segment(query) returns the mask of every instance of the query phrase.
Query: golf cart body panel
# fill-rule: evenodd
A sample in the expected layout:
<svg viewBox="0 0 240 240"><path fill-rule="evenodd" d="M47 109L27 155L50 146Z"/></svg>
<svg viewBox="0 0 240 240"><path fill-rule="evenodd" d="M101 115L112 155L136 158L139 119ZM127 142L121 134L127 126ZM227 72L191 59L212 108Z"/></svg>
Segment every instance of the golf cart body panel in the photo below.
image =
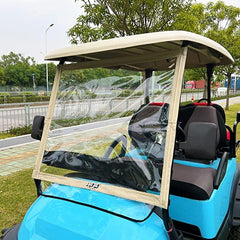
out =
<svg viewBox="0 0 240 240"><path fill-rule="evenodd" d="M173 31L137 35L82 44L58 50L47 55L46 60L59 61L55 78L47 115L36 122L39 127L34 133L41 142L33 173L39 197L28 211L21 225L18 235L18 240L37 239L118 239L122 240L139 239L182 239L182 235L174 227L172 220L179 230L192 239L226 239L232 224L233 206L239 180L235 154L236 123L234 132L230 129L230 140L226 140L225 118L221 116L223 109L211 105L210 84L214 66L231 64L233 60L228 51L214 41L192 33L181 31ZM207 66L207 97L208 103L202 106L186 105L187 113L182 114L186 121L182 127L179 120L182 82L185 68L203 67ZM96 79L81 85L76 82L61 85L61 74L65 71L90 68L103 68L110 69L112 76L105 79ZM99 95L101 83L115 88L106 88L115 96L107 102L107 97L93 99L91 89ZM78 121L83 115L81 108L83 104L87 113L84 117L96 118L98 122L81 125ZM134 92L124 100L119 97L126 89ZM41 181L53 182L44 192L41 188ZM75 122L76 126L63 128L64 123ZM81 100L83 91L85 99L90 99L87 105ZM108 107L109 112L101 111L101 104ZM115 69L123 69L120 75L114 75ZM146 78L139 78L138 71L144 72ZM111 116L119 117L115 119L107 119ZM3 240L9 240L3 235ZM92 104L95 112L92 112Z"/></svg>
<svg viewBox="0 0 240 240"><path fill-rule="evenodd" d="M151 214L152 211L150 206L137 202L83 189L54 184L44 193L48 196L40 196L29 210L22 224L19 234L19 240L24 239L80 239L132 239L136 238L144 240L151 236L151 239L168 239L162 220L155 213ZM159 226L161 229L159 232Z"/></svg>

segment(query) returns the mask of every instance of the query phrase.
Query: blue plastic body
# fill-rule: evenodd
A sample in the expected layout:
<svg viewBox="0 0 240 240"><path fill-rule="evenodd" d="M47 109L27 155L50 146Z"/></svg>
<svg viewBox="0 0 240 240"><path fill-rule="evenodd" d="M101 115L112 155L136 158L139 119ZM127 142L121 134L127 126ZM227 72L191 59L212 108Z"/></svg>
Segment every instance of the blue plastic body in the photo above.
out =
<svg viewBox="0 0 240 240"><path fill-rule="evenodd" d="M31 207L28 211L21 225L18 235L18 240L57 240L75 239L88 240L108 240L112 239L127 240L133 239L144 240L156 240L158 239L167 240L168 236L165 230L162 220L154 212L144 222L138 222L119 216L91 207L82 205L77 203L55 198L40 196ZM93 206L98 207L117 214L138 220L144 220L151 212L151 207L142 203L128 200L113 196L107 195L97 192L62 185L52 184L44 193L51 196L56 196L79 202L86 203Z"/></svg>
<svg viewBox="0 0 240 240"><path fill-rule="evenodd" d="M163 223L162 219L154 213L151 214L151 207L143 203L133 201L93 191L66 186L53 184L43 193L51 197L40 196L31 207L28 211L21 225L18 236L18 240L51 240L60 239L103 240L117 239L122 240L143 240L147 239L151 240L160 239L162 240L169 239ZM225 176L218 190L214 190L210 199L201 201L170 195L170 215L172 219L189 224L194 225L198 227L203 238L210 239L216 237L220 228L223 223L229 208L231 188L234 174L237 168L236 159L230 159L228 163ZM187 161L175 160L175 162L190 166L201 167L212 167L216 169L219 163L219 158L209 165L191 162ZM135 155L138 153L134 150L131 155ZM144 155L140 157L144 160ZM61 199L54 198L58 197ZM131 220L125 218L130 218Z"/></svg>

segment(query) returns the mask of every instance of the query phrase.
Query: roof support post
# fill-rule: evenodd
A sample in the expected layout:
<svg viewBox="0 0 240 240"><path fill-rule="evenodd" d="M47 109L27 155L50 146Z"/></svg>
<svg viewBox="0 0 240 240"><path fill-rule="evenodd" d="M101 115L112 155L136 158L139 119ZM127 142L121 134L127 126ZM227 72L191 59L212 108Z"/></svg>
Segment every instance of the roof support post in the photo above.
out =
<svg viewBox="0 0 240 240"><path fill-rule="evenodd" d="M209 107L211 103L211 81L214 70L215 65L213 64L207 64L207 99Z"/></svg>
<svg viewBox="0 0 240 240"><path fill-rule="evenodd" d="M145 84L145 100L144 98L145 104L148 104L150 102L149 93L150 78L152 77L153 70L151 69L146 69L145 72L145 80L144 78Z"/></svg>

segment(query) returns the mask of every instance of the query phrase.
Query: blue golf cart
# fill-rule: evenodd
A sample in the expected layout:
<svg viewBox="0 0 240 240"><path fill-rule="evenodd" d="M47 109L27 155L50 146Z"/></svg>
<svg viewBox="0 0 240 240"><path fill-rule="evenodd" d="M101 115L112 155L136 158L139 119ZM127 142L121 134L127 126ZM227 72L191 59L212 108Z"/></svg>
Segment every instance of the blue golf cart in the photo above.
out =
<svg viewBox="0 0 240 240"><path fill-rule="evenodd" d="M237 113L235 125L231 127L226 125L225 112L221 106L211 102L211 81L215 66L232 64L233 60L228 51L216 42L199 35L182 31L168 31L129 36L77 45L54 51L46 56L46 60L59 62L55 77L48 110L46 116L35 116L32 131L32 137L41 141L33 172L38 197L27 212L21 223L3 230L1 240L104 240L140 240L219 239L240 239L240 164L235 157L240 141L236 139L237 126L240 121L240 112ZM207 76L205 90L201 93L182 92L184 70L205 67ZM199 101L191 103L193 95Z"/></svg>

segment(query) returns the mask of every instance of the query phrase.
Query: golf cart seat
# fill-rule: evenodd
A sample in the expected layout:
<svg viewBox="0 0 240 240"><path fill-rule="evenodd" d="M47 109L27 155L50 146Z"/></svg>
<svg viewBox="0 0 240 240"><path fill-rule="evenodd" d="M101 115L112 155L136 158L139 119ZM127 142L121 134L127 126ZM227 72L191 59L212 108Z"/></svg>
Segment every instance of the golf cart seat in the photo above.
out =
<svg viewBox="0 0 240 240"><path fill-rule="evenodd" d="M214 184L217 173L217 170L211 167L204 168L196 166L188 166L180 164L174 163L173 166L173 172L170 193L176 195L193 199L201 200L205 200L210 198L214 188ZM187 136L185 142L180 143L180 147L184 150L185 157L193 161L197 160L201 160L201 163L205 163L207 164L216 159L216 151L219 140L218 139L218 131L217 127L215 123L207 122L190 122L188 126Z"/></svg>
<svg viewBox="0 0 240 240"><path fill-rule="evenodd" d="M216 104L212 104L209 106L203 103L199 104L191 104L184 106L180 107L179 111L178 120L180 127L184 130L185 136L185 138L188 134L188 128L191 122L206 122L213 123L216 125L217 129L217 140L218 144L216 150L216 151L219 156L219 152L222 152L228 145L227 140L227 133L225 125L225 115L224 111L221 106L220 106ZM177 140L180 138L177 133L177 137L176 135Z"/></svg>
<svg viewBox="0 0 240 240"><path fill-rule="evenodd" d="M215 108L207 106L193 106L194 108L191 115L185 125L186 135L186 141L179 143L184 150L187 159L198 160L200 159L207 164L216 159L216 150L218 147L220 140L220 131L218 125L217 113ZM168 104L159 103L159 104L152 103L141 107L134 115L130 121L129 128L129 134L132 140L134 147L139 148L146 154L148 158L154 161L163 161L163 155L161 147L166 142L158 143L158 133L166 131L167 124ZM217 173L216 169L209 167L204 167L204 168L189 166L177 163L173 163L172 179L171 184L170 193L174 195L200 200L210 199L214 186L214 184Z"/></svg>
<svg viewBox="0 0 240 240"><path fill-rule="evenodd" d="M199 191L199 189L204 190L206 194L204 198L207 199L210 197L213 190L218 188L224 176L226 169L228 154L222 151L226 146L227 143L225 123L221 113L216 107L203 105L192 105L179 110L179 119L177 120L189 117L188 121L185 121L184 127L185 141L179 143L179 148L183 150L184 158L183 160L193 161L203 164L209 164L217 159L217 157L221 157L217 169L209 167L205 168L199 167L193 167L187 174L185 169L179 169L176 171L173 170L173 182L177 180L175 184L174 192L177 191L186 195L186 189L184 190L184 185L192 185L194 191ZM198 193L194 198L197 199L202 199L202 195ZM184 181L184 183L179 184L179 181Z"/></svg>

